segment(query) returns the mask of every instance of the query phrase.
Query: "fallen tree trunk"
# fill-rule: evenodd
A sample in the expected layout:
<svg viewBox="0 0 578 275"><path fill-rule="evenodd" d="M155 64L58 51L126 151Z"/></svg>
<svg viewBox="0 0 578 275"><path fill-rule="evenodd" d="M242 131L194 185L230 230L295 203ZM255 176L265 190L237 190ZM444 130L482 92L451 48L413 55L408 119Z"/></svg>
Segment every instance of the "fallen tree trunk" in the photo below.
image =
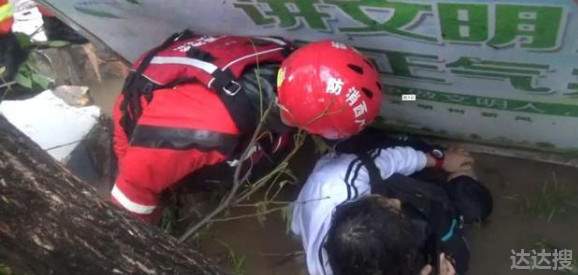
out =
<svg viewBox="0 0 578 275"><path fill-rule="evenodd" d="M73 176L57 163L38 146L11 125L4 117L0 115L0 264L6 265L16 274L222 274L220 270L209 262L200 254L177 243L176 239L163 233L159 230L133 220L110 204L101 200L97 195L95 189Z"/></svg>

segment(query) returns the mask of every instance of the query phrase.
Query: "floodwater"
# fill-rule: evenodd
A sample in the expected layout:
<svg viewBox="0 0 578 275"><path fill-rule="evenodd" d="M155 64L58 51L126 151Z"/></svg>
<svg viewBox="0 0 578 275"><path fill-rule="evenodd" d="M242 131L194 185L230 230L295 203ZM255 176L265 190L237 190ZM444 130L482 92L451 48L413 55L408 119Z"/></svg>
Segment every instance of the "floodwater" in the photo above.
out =
<svg viewBox="0 0 578 275"><path fill-rule="evenodd" d="M555 249L571 249L574 253L573 258L576 266L578 258L578 169L547 164L531 161L484 155L476 155L477 159L476 171L480 180L486 184L493 193L494 201L494 211L487 224L474 228L469 237L472 253L469 275L534 274L578 274L578 269L572 273L556 271L538 270L512 270L512 251L545 249L551 253ZM215 223L196 240L190 243L234 273L255 275L266 274L306 274L300 242L287 233L287 225L279 211L266 216L265 221L260 221L256 218L249 218L233 221ZM122 84L122 80L114 79L92 87L92 95L96 103L102 107L104 112L109 114L112 103ZM299 179L298 184L302 184L313 164L310 152L301 152L295 172ZM299 186L289 186L277 200L289 201L297 196ZM254 208L231 209L230 216L254 213ZM252 199L257 202L258 197Z"/></svg>

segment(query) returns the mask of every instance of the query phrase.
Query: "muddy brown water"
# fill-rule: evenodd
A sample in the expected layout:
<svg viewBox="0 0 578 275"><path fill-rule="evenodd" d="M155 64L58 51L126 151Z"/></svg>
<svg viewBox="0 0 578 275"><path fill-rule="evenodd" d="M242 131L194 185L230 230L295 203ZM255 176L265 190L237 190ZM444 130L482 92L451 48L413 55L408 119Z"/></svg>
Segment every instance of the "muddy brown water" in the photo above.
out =
<svg viewBox="0 0 578 275"><path fill-rule="evenodd" d="M538 270L528 271L511 270L512 251L547 248L549 250L556 248L573 250L575 263L578 258L578 190L578 169L524 160L486 155L476 155L477 160L476 169L479 179L489 187L494 196L494 211L488 223L482 226L474 228L469 235L472 256L469 275L534 274L578 274L578 269L571 273ZM196 242L201 251L211 257L236 274L306 274L299 240L287 233L287 225L279 213L274 213L267 216L263 224L255 218L250 218L213 224ZM97 105L101 106L108 115L122 84L121 79L106 79L102 84L92 85L91 93ZM300 159L296 171L301 184L305 178L315 159L306 155ZM298 190L298 186L285 189L279 199L289 201L297 196ZM232 209L231 215L249 214L251 209Z"/></svg>

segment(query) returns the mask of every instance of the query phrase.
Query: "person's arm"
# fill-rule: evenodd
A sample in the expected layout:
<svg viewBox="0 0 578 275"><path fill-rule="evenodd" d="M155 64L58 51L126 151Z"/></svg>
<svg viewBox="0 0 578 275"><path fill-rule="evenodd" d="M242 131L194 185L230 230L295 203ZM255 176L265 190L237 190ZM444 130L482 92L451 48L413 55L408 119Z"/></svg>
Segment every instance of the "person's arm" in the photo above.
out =
<svg viewBox="0 0 578 275"><path fill-rule="evenodd" d="M291 231L301 239L306 256L307 267L310 274L324 274L327 267L327 256L323 248L326 234L330 227L334 210L341 204L347 201L355 199L369 193L368 175L361 167L360 161L356 161L357 156L350 154L341 154L337 155L327 154L319 160L300 192L298 197L293 204L293 210L291 224Z"/></svg>
<svg viewBox="0 0 578 275"><path fill-rule="evenodd" d="M337 156L329 154L318 160L313 170L301 190L293 205L292 231L297 235L302 235L303 231L307 231L309 226L317 221L322 220L324 216L329 216L336 206L346 201L354 199L358 196L360 192L367 192L369 185L366 183L367 188L361 185L362 181L356 181L357 177L354 177L355 171L359 162L354 162L356 156L344 154ZM347 173L348 169L351 172Z"/></svg>
<svg viewBox="0 0 578 275"><path fill-rule="evenodd" d="M393 148L380 149L376 158L375 157L375 162L380 171L382 179L388 179L392 174L399 173L405 175L410 175L427 167L432 167L435 165L435 161L432 157L428 157L425 153L416 150L410 147L391 147Z"/></svg>
<svg viewBox="0 0 578 275"><path fill-rule="evenodd" d="M445 156L441 163L431 155L414 149L410 147L405 147L400 146L383 149L379 149L379 153L375 159L376 164L380 170L382 179L385 179L396 173L406 175L410 175L427 167L439 167L447 172L454 173L469 170L473 164L475 162L468 152L459 147L451 147L445 152Z"/></svg>

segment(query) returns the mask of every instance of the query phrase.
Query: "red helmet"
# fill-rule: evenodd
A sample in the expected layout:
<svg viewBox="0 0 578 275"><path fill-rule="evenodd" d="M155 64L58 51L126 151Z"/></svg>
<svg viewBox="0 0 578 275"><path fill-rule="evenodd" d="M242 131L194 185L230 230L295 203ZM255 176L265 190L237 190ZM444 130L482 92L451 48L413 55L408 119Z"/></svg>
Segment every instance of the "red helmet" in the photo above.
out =
<svg viewBox="0 0 578 275"><path fill-rule="evenodd" d="M298 49L289 56L282 64L278 74L278 101L281 111L281 117L285 123L305 130L313 134L317 134L329 139L337 139L346 138L359 132L375 119L379 112L382 96L378 73L373 64L356 50L341 43L330 41L321 41L311 43Z"/></svg>

